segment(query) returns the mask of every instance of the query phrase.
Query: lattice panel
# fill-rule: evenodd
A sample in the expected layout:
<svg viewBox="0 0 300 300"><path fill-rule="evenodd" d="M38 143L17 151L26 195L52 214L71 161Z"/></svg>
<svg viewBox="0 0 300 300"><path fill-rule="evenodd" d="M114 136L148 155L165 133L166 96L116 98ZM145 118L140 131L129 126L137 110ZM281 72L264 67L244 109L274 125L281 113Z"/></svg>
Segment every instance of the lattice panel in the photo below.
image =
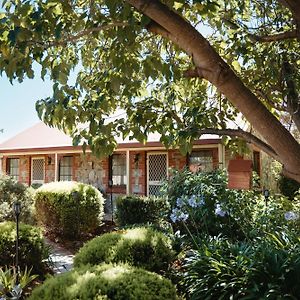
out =
<svg viewBox="0 0 300 300"><path fill-rule="evenodd" d="M162 186L160 185L149 185L149 195L158 196L160 195L160 190Z"/></svg>
<svg viewBox="0 0 300 300"><path fill-rule="evenodd" d="M162 181L166 179L167 177L167 155L165 154L159 154L155 155L149 155L149 181Z"/></svg>
<svg viewBox="0 0 300 300"><path fill-rule="evenodd" d="M32 162L32 181L44 181L44 159L33 159Z"/></svg>

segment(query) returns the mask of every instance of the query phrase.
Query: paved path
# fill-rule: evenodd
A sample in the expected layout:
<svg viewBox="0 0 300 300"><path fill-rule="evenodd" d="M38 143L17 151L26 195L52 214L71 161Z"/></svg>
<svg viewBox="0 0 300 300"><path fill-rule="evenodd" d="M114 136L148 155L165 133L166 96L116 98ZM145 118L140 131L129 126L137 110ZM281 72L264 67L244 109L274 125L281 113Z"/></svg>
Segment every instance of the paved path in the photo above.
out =
<svg viewBox="0 0 300 300"><path fill-rule="evenodd" d="M51 246L50 263L54 264L53 265L53 268L54 274L60 274L71 270L73 266L73 262L74 254L57 244L46 238L45 240L47 245Z"/></svg>

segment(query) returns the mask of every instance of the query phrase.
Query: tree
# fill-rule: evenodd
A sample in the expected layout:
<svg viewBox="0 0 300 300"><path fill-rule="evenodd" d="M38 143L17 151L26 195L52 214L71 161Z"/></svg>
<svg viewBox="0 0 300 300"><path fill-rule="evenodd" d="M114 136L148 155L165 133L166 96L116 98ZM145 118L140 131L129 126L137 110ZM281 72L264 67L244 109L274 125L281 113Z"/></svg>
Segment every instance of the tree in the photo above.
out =
<svg viewBox="0 0 300 300"><path fill-rule="evenodd" d="M148 132L157 131L162 134L161 141L168 147L179 145L182 151L189 151L193 140L204 133L216 133L221 135L238 136L258 146L284 165L284 174L300 182L300 145L280 121L282 114L289 114L294 125L299 132L300 126L299 94L300 78L299 74L300 0L233 0L227 1L215 0L164 1L132 0L123 1L111 0L84 0L70 1L41 0L31 1L11 0L3 2L4 12L0 14L0 68L11 80L34 76L33 63L41 64L41 77L49 76L54 82L52 96L37 103L37 109L41 118L48 124L62 128L74 137L74 143L88 144L96 154L105 154L112 151L116 144L113 137L122 134L145 142ZM239 129L227 128L228 120L234 120L240 111L259 135ZM77 74L75 85L68 79L72 70ZM205 36L199 32L203 29L212 33ZM117 111L118 115L112 118L112 114Z"/></svg>

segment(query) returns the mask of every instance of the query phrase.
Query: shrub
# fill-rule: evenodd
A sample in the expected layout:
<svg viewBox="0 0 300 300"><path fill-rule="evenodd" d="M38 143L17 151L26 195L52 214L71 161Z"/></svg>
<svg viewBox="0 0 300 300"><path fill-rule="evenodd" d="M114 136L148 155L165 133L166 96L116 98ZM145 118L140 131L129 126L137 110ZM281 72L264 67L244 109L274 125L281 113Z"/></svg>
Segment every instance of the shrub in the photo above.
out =
<svg viewBox="0 0 300 300"><path fill-rule="evenodd" d="M277 230L283 226L287 226L291 230L296 231L300 233L300 200L289 201L287 197L281 196L270 196L266 205L264 197L259 192L243 190L231 190L226 187L227 181L226 173L219 170L211 173L199 173L195 174L186 170L182 172L174 171L171 178L164 187L164 191L171 205L172 209L169 217L173 224L175 230L179 229L182 235L190 236L190 234L200 237L204 235L213 236L221 235L234 240L242 240L252 238L262 234L266 231Z"/></svg>
<svg viewBox="0 0 300 300"><path fill-rule="evenodd" d="M282 231L284 227L286 231L295 232L300 233L300 200L290 201L287 197L280 195L276 195L269 198L267 205L256 211L255 218L255 225L256 231L261 232L268 231L268 232L281 230Z"/></svg>
<svg viewBox="0 0 300 300"><path fill-rule="evenodd" d="M33 193L30 188L29 188L23 184L16 181L12 178L5 175L1 175L0 178L0 222L6 221L10 221L14 220L13 203L17 201L21 202L21 210L20 219L25 223L34 224L35 220L33 212Z"/></svg>
<svg viewBox="0 0 300 300"><path fill-rule="evenodd" d="M119 225L121 226L137 224L144 224L148 223L157 224L165 217L168 211L169 207L168 203L165 198L151 197L138 196L134 195L119 197L116 202L116 218Z"/></svg>
<svg viewBox="0 0 300 300"><path fill-rule="evenodd" d="M44 268L43 259L46 259L47 252L41 231L39 228L21 223L19 229L19 264L21 269L29 268L33 268L33 272L38 273L43 272ZM15 223L11 222L2 222L0 225L0 267L9 266L14 265L15 261L15 252L16 230Z"/></svg>
<svg viewBox="0 0 300 300"><path fill-rule="evenodd" d="M108 263L112 262L113 263L123 262L135 266L144 268L150 271L159 272L168 268L168 265L174 256L171 245L171 240L162 233L149 228L142 227L140 228L128 229L123 231L104 234L86 243L78 252L74 259L74 266L79 267L87 264L96 265L104 262Z"/></svg>
<svg viewBox="0 0 300 300"><path fill-rule="evenodd" d="M226 173L220 170L207 173L202 172L194 174L187 170L181 171L173 171L172 175L164 187L164 192L172 208L169 218L173 223L175 230L179 229L182 234L196 234L201 237L203 234L215 236L220 234L237 239L243 239L249 228L253 227L253 210L256 210L254 203L264 203L261 195L257 195L251 191L243 191L227 189L227 178Z"/></svg>
<svg viewBox="0 0 300 300"><path fill-rule="evenodd" d="M53 278L46 280L44 284L34 290L29 300L58 300L77 299L81 300L92 299L102 299L125 300L132 299L155 300L176 299L176 292L174 287L170 281L154 273L148 272L142 269L139 269L125 265L103 265L90 268L75 270Z"/></svg>
<svg viewBox="0 0 300 300"><path fill-rule="evenodd" d="M91 185L75 182L53 182L44 185L37 190L35 196L36 201L35 204L38 221L45 226L47 230L54 234L63 236L69 238L76 238L82 234L93 232L99 225L103 214L103 209L104 199L99 191Z"/></svg>
<svg viewBox="0 0 300 300"><path fill-rule="evenodd" d="M281 193L286 196L290 199L294 199L296 193L300 188L300 183L294 180L281 175L278 181L279 188Z"/></svg>
<svg viewBox="0 0 300 300"><path fill-rule="evenodd" d="M280 299L284 294L284 299L297 299L300 294L299 280L300 274L300 262L299 258L300 248L297 238L291 236L276 234L266 234L264 238L256 239L251 242L231 242L225 239L218 238L203 240L196 251L190 252L184 263L184 273L182 277L182 281L186 290L187 298L193 299Z"/></svg>

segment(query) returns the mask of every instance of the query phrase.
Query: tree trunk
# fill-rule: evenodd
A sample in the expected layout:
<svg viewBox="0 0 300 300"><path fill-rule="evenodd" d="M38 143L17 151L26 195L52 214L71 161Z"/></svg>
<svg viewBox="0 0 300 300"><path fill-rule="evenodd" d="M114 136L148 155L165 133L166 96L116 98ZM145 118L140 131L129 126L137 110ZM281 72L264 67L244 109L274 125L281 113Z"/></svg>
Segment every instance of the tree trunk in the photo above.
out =
<svg viewBox="0 0 300 300"><path fill-rule="evenodd" d="M251 91L250 91L216 52L209 43L198 31L179 15L157 0L150 1L144 0L127 0L127 2L149 17L163 28L165 36L175 43L189 55L191 56L198 70L199 77L203 77L209 81L223 94L227 97L246 118L274 150L283 164L287 176L300 182L300 146L286 128L277 120Z"/></svg>

